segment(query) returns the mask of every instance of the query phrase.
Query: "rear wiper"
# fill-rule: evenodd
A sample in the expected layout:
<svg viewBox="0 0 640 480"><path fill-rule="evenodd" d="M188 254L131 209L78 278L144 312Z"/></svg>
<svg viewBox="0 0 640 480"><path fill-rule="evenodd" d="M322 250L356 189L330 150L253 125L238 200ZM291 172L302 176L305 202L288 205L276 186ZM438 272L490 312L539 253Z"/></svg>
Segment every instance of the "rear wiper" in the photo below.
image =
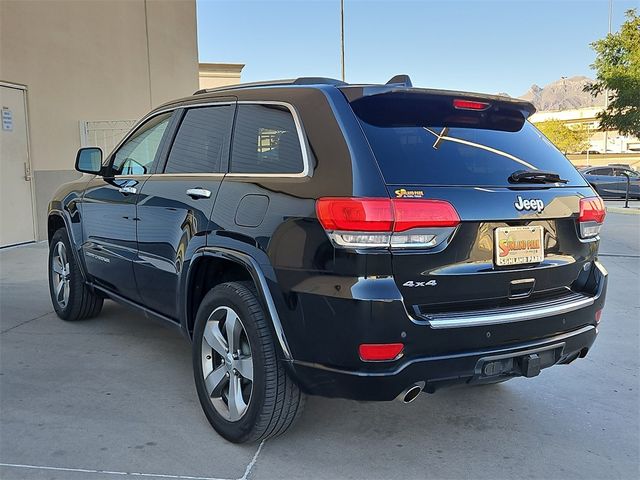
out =
<svg viewBox="0 0 640 480"><path fill-rule="evenodd" d="M558 174L554 172L535 170L519 170L510 174L509 181L512 183L566 183L569 181L561 178Z"/></svg>

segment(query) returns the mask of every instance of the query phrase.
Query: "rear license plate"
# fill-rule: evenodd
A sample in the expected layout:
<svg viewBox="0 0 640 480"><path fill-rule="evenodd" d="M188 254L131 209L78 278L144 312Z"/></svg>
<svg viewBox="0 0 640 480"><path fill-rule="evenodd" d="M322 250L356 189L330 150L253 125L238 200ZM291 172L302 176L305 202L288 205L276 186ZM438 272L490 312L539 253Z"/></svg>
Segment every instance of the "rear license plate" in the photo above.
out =
<svg viewBox="0 0 640 480"><path fill-rule="evenodd" d="M494 235L495 240L496 266L504 266L537 263L542 262L544 258L543 230L542 226L527 226L525 227L506 227L496 228Z"/></svg>

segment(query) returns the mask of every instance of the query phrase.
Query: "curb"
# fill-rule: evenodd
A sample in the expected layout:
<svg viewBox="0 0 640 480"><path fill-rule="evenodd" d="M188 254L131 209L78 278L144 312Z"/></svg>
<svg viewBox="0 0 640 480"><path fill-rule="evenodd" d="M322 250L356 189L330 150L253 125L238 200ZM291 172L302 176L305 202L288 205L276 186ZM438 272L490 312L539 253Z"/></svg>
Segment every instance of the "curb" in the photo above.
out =
<svg viewBox="0 0 640 480"><path fill-rule="evenodd" d="M606 211L612 213L616 213L632 215L640 215L640 209L633 207L629 208L619 207L606 207Z"/></svg>

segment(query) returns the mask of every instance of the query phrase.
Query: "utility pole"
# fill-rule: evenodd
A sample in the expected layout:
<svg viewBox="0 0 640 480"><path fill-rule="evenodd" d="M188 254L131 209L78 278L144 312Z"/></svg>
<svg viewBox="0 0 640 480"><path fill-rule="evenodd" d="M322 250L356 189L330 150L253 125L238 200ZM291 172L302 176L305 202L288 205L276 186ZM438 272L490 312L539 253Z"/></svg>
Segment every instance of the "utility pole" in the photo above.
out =
<svg viewBox="0 0 640 480"><path fill-rule="evenodd" d="M341 26L341 77L342 81L345 81L345 59L344 36L344 0L340 0L340 4Z"/></svg>
<svg viewBox="0 0 640 480"><path fill-rule="evenodd" d="M612 14L613 0L609 0L608 28L608 34L611 35L612 18ZM608 153L607 152L608 142L608 131L609 130L605 129L604 134L604 154ZM605 90L605 110L607 110L609 103L609 94L608 90Z"/></svg>

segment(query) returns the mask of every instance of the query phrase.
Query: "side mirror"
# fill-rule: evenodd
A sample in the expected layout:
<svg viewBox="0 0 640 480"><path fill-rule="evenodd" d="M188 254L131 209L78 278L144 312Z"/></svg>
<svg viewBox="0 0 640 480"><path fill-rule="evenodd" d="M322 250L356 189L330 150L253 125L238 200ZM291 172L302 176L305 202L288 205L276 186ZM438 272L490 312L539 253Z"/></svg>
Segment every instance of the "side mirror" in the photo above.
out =
<svg viewBox="0 0 640 480"><path fill-rule="evenodd" d="M97 147L87 147L79 149L76 157L75 168L78 172L93 174L100 174L102 169L102 156L103 154L101 148Z"/></svg>

